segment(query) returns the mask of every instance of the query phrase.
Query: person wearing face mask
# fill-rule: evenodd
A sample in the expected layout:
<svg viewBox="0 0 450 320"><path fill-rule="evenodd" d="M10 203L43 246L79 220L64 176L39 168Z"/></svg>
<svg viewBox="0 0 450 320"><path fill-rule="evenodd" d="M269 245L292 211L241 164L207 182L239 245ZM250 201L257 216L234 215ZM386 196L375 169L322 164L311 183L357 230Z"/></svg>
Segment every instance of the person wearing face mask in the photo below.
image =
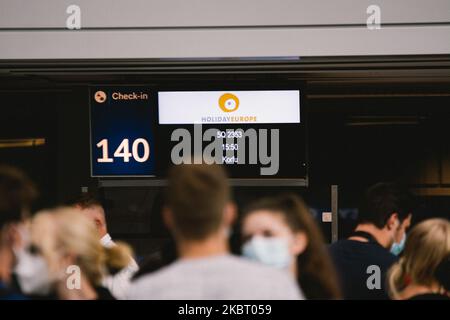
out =
<svg viewBox="0 0 450 320"><path fill-rule="evenodd" d="M338 272L345 299L389 299L385 285L385 279L388 269L397 261L397 257L401 252L405 243L406 232L411 223L413 201L411 194L397 184L391 183L379 183L372 186L366 191L358 212L358 223L353 233L349 238L338 241L330 246L330 252Z"/></svg>
<svg viewBox="0 0 450 320"><path fill-rule="evenodd" d="M449 262L450 254L450 221L443 219L430 219L417 224L411 231L406 242L404 253L397 263L392 266L388 274L389 291L391 298L399 300L450 300L450 266Z"/></svg>
<svg viewBox="0 0 450 320"><path fill-rule="evenodd" d="M275 197L264 198L249 205L244 211L241 226L241 232L243 240L242 252L243 256L255 261L290 272L298 281L307 299L339 299L341 296L335 271L330 258L321 232L302 199L294 194L288 194Z"/></svg>
<svg viewBox="0 0 450 320"><path fill-rule="evenodd" d="M20 287L24 293L34 297L67 300L113 300L114 298L108 290L101 286L102 280L109 270L119 270L129 263L131 252L130 248L122 243L106 249L100 244L94 224L77 210L72 208L58 208L52 210L40 212L31 220L30 243L22 250L17 253L17 262L15 270Z"/></svg>
<svg viewBox="0 0 450 320"><path fill-rule="evenodd" d="M97 229L100 243L105 247L108 248L115 246L115 243L108 232L105 210L103 204L94 193L84 193L74 200L70 202L70 206L77 208L80 212L93 221ZM126 267L112 275L107 276L103 280L103 286L109 289L115 298L120 299L124 298L130 284L131 279L133 276L139 269L138 265L134 259L130 255L130 263Z"/></svg>
<svg viewBox="0 0 450 320"><path fill-rule="evenodd" d="M224 168L218 165L193 164L175 166L170 170L168 187L166 191L166 206L163 212L164 220L174 237L178 253L177 260L153 273L144 275L132 283L128 295L129 299L182 300L277 300L281 299L296 300L303 298L300 289L292 278L283 272L233 256L229 252L228 242L229 230L233 222L236 210L231 200L230 190Z"/></svg>
<svg viewBox="0 0 450 320"><path fill-rule="evenodd" d="M22 235L26 225L25 221L30 214L32 202L37 198L37 190L29 178L22 172L16 168L10 166L0 165L0 299L24 299L26 298L20 291L16 284L16 280L13 270L16 259L13 251L25 240Z"/></svg>

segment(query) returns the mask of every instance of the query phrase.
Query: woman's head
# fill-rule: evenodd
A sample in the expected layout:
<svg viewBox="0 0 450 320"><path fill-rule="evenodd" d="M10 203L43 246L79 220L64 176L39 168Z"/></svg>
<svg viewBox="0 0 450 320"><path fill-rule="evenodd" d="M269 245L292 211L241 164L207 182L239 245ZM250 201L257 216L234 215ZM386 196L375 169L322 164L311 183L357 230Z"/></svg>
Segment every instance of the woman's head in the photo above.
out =
<svg viewBox="0 0 450 320"><path fill-rule="evenodd" d="M311 214L301 198L293 194L288 194L275 197L265 198L255 202L245 209L242 220L242 234L243 244L242 251L245 256L276 267L288 267L298 278L305 293L308 298L339 298L338 284L333 279L335 273L326 249L325 243L320 230Z"/></svg>
<svg viewBox="0 0 450 320"><path fill-rule="evenodd" d="M436 277L436 268L450 255L450 222L444 219L430 219L422 222L415 226L408 235L403 255L397 263L390 269L388 277L390 291L392 298L400 298L402 290L409 284L414 284L433 288L435 287L440 288L440 284Z"/></svg>
<svg viewBox="0 0 450 320"><path fill-rule="evenodd" d="M301 221L306 209L300 199L291 196L287 197L267 198L258 201L250 205L244 212L242 223L242 227L243 253L248 256L274 266L296 268L295 258L303 252L307 246L308 238L304 229L304 225ZM274 250L264 250L265 244L269 245ZM251 253L253 246L257 252ZM278 255L272 255L277 251Z"/></svg>
<svg viewBox="0 0 450 320"><path fill-rule="evenodd" d="M33 219L31 225L31 244L27 252L23 253L22 260L19 255L18 276L22 287L28 287L26 283L30 283L28 293L38 293L33 291L49 292L51 286L59 281L65 281L71 273L69 267L74 266L78 267L82 274L92 286L98 286L109 268L121 269L127 265L132 254L128 247L121 245L110 248L104 248L98 240L98 234L93 222L75 208L59 208L38 213ZM35 275L28 273L29 277L25 271L30 269L33 265L35 270L40 270L41 275ZM40 286L27 280L32 276L36 277L35 281L41 281Z"/></svg>

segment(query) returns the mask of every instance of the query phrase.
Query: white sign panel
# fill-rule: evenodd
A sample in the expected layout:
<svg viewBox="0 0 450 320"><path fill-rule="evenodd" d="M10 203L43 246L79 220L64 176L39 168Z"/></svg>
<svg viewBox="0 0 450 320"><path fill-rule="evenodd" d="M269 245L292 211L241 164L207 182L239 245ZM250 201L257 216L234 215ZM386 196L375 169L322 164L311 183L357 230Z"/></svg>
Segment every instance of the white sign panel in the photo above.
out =
<svg viewBox="0 0 450 320"><path fill-rule="evenodd" d="M159 118L159 124L236 124L243 123L247 124L274 123L300 123L300 92L297 90L277 90L273 91L182 91L158 92Z"/></svg>

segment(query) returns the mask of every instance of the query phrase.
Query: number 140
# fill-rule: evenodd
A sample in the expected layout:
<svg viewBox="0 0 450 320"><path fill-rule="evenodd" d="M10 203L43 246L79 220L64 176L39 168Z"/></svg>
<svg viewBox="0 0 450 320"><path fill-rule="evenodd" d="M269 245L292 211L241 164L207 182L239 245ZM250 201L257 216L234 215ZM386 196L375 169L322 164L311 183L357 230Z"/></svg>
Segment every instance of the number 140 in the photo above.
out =
<svg viewBox="0 0 450 320"><path fill-rule="evenodd" d="M123 162L129 162L131 157L138 162L144 162L148 160L150 153L150 149L149 144L147 140L143 138L139 138L134 140L132 144L131 153L129 147L129 139L123 139L119 146L115 151L113 155L114 158L123 158ZM99 148L102 148L102 157L97 159L97 162L102 163L110 163L114 162L114 159L109 157L108 146L108 139L104 139L95 145ZM143 154L141 155L139 151L139 146L142 145L143 149Z"/></svg>

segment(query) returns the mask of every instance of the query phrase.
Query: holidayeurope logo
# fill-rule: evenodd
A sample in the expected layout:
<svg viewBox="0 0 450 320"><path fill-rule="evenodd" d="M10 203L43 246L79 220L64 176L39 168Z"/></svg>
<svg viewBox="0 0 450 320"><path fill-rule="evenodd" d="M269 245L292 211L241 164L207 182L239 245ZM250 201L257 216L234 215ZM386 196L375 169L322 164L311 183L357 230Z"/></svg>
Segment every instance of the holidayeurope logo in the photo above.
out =
<svg viewBox="0 0 450 320"><path fill-rule="evenodd" d="M256 115L251 115L221 116L222 115L214 116L201 116L201 123L241 123L256 122L257 120ZM218 100L218 105L221 111L225 113L225 114L234 112L238 110L240 103L239 98L235 95L231 93L225 93L220 96Z"/></svg>
<svg viewBox="0 0 450 320"><path fill-rule="evenodd" d="M244 91L159 91L158 96L159 124L170 124L174 125L187 124L256 124L269 123L273 124L278 123L300 123L300 101L299 90L248 90Z"/></svg>

